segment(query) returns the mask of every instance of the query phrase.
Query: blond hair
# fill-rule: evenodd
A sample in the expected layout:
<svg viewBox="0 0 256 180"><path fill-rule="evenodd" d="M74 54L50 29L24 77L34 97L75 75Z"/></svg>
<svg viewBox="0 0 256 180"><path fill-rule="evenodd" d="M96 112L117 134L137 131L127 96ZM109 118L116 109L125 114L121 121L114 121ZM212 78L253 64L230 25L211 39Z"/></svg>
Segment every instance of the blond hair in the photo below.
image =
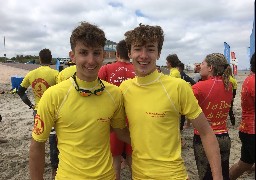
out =
<svg viewBox="0 0 256 180"><path fill-rule="evenodd" d="M228 68L227 68L229 64L228 64L226 59L224 55L220 53L213 53L206 56L205 61L206 61L208 66L212 66L213 70L213 76L222 76L222 81L223 79L224 86L226 90L229 90L229 83L230 85L229 76L230 76Z"/></svg>

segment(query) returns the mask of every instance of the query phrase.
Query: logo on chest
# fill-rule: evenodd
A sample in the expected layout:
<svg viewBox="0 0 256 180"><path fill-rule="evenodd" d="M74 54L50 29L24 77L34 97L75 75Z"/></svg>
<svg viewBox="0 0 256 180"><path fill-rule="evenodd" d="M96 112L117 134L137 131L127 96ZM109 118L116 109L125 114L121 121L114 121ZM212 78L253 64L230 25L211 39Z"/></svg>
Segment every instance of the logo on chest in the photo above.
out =
<svg viewBox="0 0 256 180"><path fill-rule="evenodd" d="M157 112L146 112L147 116L151 117L152 118L162 118L166 116L166 112L161 112L163 113Z"/></svg>
<svg viewBox="0 0 256 180"><path fill-rule="evenodd" d="M100 122L104 123L109 122L111 118L107 117L101 117L96 120L99 122Z"/></svg>

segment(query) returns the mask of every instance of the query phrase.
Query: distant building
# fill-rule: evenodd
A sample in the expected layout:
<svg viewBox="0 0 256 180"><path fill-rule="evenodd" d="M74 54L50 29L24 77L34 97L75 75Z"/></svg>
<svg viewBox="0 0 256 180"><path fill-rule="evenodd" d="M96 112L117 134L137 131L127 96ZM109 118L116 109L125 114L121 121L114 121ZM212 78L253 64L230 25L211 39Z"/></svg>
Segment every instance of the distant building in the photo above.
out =
<svg viewBox="0 0 256 180"><path fill-rule="evenodd" d="M107 39L106 44L104 47L104 59L103 64L106 64L111 63L115 61L116 61L116 49L117 43L109 40L108 41ZM59 58L55 58L60 61L61 64L67 64L70 60L70 58L68 57L57 57Z"/></svg>
<svg viewBox="0 0 256 180"><path fill-rule="evenodd" d="M111 63L115 61L116 61L116 49L117 43L109 40L108 41L107 39L106 44L104 48L104 62L103 62L104 64Z"/></svg>

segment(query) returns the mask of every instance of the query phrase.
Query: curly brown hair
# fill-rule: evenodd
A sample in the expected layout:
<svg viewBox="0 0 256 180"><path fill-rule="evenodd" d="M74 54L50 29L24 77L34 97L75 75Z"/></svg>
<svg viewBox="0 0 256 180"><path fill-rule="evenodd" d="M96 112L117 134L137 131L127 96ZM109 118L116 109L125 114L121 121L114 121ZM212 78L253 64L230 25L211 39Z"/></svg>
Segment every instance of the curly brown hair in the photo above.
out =
<svg viewBox="0 0 256 180"><path fill-rule="evenodd" d="M160 56L160 54L162 49L164 38L164 33L161 27L160 26L156 26L144 25L140 23L139 26L132 30L128 31L123 35L125 35L125 39L128 50L130 52L132 43L133 44L139 44L144 45L149 42L158 42L158 52Z"/></svg>
<svg viewBox="0 0 256 180"><path fill-rule="evenodd" d="M104 31L99 28L95 25L93 25L87 22L81 22L81 24L72 31L72 36L71 34L70 41L71 48L74 52L75 47L78 42L82 42L85 45L91 47L97 47L99 46L104 47L105 45L106 39Z"/></svg>
<svg viewBox="0 0 256 180"><path fill-rule="evenodd" d="M40 60L41 64L50 64L52 60L52 55L50 50L48 49L42 49L39 53Z"/></svg>
<svg viewBox="0 0 256 180"><path fill-rule="evenodd" d="M220 53L211 53L213 54L208 54L205 59L205 62L206 60L208 66L212 66L213 70L213 76L222 76L222 79L226 90L230 89L229 88L229 75L230 77L228 66L230 64L228 64L226 59L224 55Z"/></svg>

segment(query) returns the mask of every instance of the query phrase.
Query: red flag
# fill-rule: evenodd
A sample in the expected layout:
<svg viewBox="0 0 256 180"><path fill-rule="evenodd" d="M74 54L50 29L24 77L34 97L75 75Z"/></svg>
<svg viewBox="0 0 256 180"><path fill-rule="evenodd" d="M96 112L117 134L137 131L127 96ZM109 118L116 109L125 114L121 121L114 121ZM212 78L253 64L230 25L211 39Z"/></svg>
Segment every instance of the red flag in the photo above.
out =
<svg viewBox="0 0 256 180"><path fill-rule="evenodd" d="M236 75L237 75L237 65L234 65L233 63L233 74Z"/></svg>
<svg viewBox="0 0 256 180"><path fill-rule="evenodd" d="M235 54L234 52L231 52L231 59L236 59Z"/></svg>

